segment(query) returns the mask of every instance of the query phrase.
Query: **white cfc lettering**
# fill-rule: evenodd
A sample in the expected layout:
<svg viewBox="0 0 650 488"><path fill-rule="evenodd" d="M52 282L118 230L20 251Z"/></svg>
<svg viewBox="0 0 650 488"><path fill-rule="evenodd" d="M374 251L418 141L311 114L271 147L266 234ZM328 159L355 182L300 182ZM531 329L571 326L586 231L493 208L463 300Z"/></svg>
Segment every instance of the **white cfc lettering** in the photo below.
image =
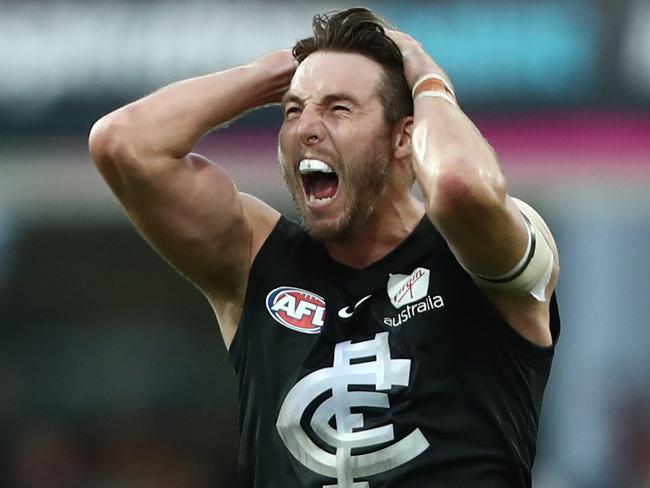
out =
<svg viewBox="0 0 650 488"><path fill-rule="evenodd" d="M387 332L377 333L374 339L357 343L347 341L335 345L333 365L313 372L301 379L288 393L281 407L276 427L286 447L295 458L311 471L336 480L336 484L323 486L323 488L370 488L369 480L359 482L358 478L368 478L411 461L430 446L420 429L414 430L404 438L381 449L357 455L350 454L353 448L368 448L395 440L393 424L364 429L364 414L350 412L355 407L391 408L387 392L394 386L408 386L409 382L411 359L391 359ZM328 391L332 394L317 407L310 421L310 425L316 435L335 450L335 454L319 448L301 427L301 421L306 408L320 395ZM376 391L348 391L349 385L373 385ZM333 417L336 428L329 425ZM366 360L355 364L352 360Z"/></svg>

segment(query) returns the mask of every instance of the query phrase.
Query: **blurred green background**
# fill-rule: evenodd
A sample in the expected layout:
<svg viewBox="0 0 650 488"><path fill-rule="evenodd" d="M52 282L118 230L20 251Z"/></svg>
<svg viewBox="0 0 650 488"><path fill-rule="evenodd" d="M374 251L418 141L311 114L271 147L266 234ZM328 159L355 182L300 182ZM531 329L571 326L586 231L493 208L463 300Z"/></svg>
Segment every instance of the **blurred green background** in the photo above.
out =
<svg viewBox="0 0 650 488"><path fill-rule="evenodd" d="M210 306L192 285L169 268L136 233L90 162L86 144L88 129L98 117L171 81L245 63L273 49L287 47L308 34L312 13L356 5L348 2L228 1L6 0L0 3L0 487L237 487L237 395L233 374ZM555 233L561 253L562 272L558 290L563 320L563 330L544 406L534 484L538 488L650 487L650 245L650 1L456 1L367 2L396 26L417 38L452 76L460 102L498 152L513 193L539 208ZM225 166L243 190L254 194L291 216L294 212L276 164L276 133L281 117L275 108L255 111L205 138L197 149Z"/></svg>

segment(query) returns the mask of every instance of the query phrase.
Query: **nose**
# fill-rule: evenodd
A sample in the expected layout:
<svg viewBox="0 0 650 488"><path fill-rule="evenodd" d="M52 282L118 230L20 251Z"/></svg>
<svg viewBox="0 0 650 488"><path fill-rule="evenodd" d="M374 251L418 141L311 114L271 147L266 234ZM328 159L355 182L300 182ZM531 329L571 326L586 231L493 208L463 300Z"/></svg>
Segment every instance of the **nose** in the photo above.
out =
<svg viewBox="0 0 650 488"><path fill-rule="evenodd" d="M317 110L313 107L305 106L300 116L297 127L297 131L301 142L306 145L313 145L323 140L324 129L321 117Z"/></svg>

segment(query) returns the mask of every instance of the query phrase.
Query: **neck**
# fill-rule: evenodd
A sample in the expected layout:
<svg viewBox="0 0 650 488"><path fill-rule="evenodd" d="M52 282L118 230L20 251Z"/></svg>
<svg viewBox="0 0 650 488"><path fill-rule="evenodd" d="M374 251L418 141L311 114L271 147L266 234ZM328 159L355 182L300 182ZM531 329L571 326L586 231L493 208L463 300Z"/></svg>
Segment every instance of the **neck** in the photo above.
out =
<svg viewBox="0 0 650 488"><path fill-rule="evenodd" d="M364 268L384 257L402 242L413 230L422 218L424 214L424 206L408 191L401 199L393 199L385 198L377 205L373 214L365 224L353 235L343 240L331 241L324 242L326 248L332 258L341 263L351 267L359 269Z"/></svg>

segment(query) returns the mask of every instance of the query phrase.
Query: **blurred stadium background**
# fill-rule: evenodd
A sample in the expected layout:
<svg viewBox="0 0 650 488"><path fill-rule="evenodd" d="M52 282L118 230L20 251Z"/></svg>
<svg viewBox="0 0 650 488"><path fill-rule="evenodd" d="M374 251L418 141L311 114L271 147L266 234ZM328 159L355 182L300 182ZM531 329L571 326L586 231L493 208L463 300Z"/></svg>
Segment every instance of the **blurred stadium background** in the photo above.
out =
<svg viewBox="0 0 650 488"><path fill-rule="evenodd" d="M0 1L0 487L236 487L237 426L235 382L210 307L197 290L171 270L139 238L91 164L86 147L87 130L100 115L174 80L244 63L268 51L289 46L308 33L312 13L353 5L345 2L126 1L8 0ZM452 76L461 103L499 153L513 193L540 208L556 235L563 260L559 292L564 325L542 417L535 486L541 488L650 487L650 245L650 1L458 1L367 2L398 27L418 38ZM290 214L294 213L275 163L276 130L280 119L278 110L264 108L203 139L199 150L227 167L241 187Z"/></svg>

